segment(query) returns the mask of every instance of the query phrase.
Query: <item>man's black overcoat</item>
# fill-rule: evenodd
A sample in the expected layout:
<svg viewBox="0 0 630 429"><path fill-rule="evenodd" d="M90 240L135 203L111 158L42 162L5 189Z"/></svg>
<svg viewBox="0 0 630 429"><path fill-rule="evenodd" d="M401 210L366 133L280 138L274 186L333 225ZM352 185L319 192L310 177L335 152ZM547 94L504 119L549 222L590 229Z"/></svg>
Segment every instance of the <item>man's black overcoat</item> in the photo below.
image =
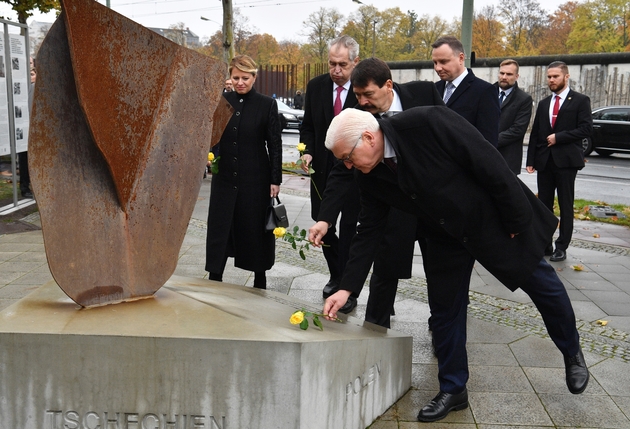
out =
<svg viewBox="0 0 630 429"><path fill-rule="evenodd" d="M351 254L340 288L356 293L360 291L379 243L390 207L396 207L417 215L419 234L428 238L450 236L470 252L472 256L509 288L515 290L529 278L543 257L544 249L557 224L557 219L511 171L496 148L489 144L472 125L446 106L416 107L387 119L378 119L379 123L397 155L397 175L382 163L367 174L355 171L360 185L362 207L359 227L351 248ZM442 263L447 268L450 261L445 259ZM511 239L510 233L519 233Z"/></svg>

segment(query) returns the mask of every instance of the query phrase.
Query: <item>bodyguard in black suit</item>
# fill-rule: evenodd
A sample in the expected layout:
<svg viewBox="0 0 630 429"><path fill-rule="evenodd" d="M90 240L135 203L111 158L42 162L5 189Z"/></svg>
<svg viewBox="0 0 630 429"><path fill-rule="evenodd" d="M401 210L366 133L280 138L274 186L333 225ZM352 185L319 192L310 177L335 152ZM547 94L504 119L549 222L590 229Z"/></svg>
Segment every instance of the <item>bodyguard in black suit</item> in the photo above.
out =
<svg viewBox="0 0 630 429"><path fill-rule="evenodd" d="M386 232L375 261L369 287L370 291L365 316L366 321L389 328L399 278L410 278L412 265L415 236L415 217L394 208L389 214ZM368 58L360 62L353 71L351 77L352 86L358 101L357 108L368 111L376 116L398 113L409 108L426 105L443 105L442 100L432 82L411 82L401 85L392 82L391 71L385 62L376 58ZM338 162L329 175L317 222L310 230L317 229L322 235L326 234L328 227L337 218L349 192L357 191L352 171Z"/></svg>
<svg viewBox="0 0 630 429"><path fill-rule="evenodd" d="M321 200L326 188L328 176L334 165L338 162L324 144L327 129L335 114L335 104L339 102L338 109L356 106L357 102L350 83L351 72L359 61L359 46L355 40L348 36L341 36L331 41L328 55L329 73L314 78L308 83L305 96L304 117L300 130L300 142L305 143L306 147L302 167L306 172L311 165L315 172L311 176L311 215L313 220L317 220L320 208ZM336 217L325 238L326 244L323 251L330 273L330 278L323 291L324 298L336 291L347 260L350 243L355 233L359 208L357 187L344 195L345 200L341 213L339 224L339 236L336 235ZM356 301L350 303L343 311L349 311L356 306Z"/></svg>
<svg viewBox="0 0 630 429"><path fill-rule="evenodd" d="M348 168L354 166L361 193L361 210L359 226L351 247L351 255L338 292L327 299L323 312L333 318L348 296L360 291L380 242L391 206L417 216L417 233L426 239L429 252L424 260L432 318L433 336L438 363L440 392L418 415L419 421L435 421L444 417L451 411L468 407L466 384L468 377L466 346L466 313L470 277L475 259L511 290L520 288L528 294L540 312L550 336L565 357L566 383L571 393L581 393L587 385L589 376L580 347L573 309L565 289L554 269L542 258L546 243L557 222L556 218L511 171L497 150L487 143L476 129L454 112L442 106L415 107L387 119L375 119L372 115L351 108L343 112L331 123L325 144ZM316 244L321 243L321 236L312 234L308 237Z"/></svg>
<svg viewBox="0 0 630 429"><path fill-rule="evenodd" d="M498 129L500 110L495 88L489 83L476 77L471 69L467 69L464 64L465 56L463 46L457 38L450 36L438 38L432 45L432 58L435 70L441 80L435 84L447 107L459 114L475 127L493 146L498 147ZM455 85L454 91L450 93L448 86Z"/></svg>
<svg viewBox="0 0 630 429"><path fill-rule="evenodd" d="M498 149L511 169L516 175L520 174L523 155L523 140L531 118L533 108L532 97L520 89L517 82L519 75L519 65L515 60L507 59L500 64L499 75L499 81L495 84L500 104L501 111L500 115Z"/></svg>
<svg viewBox="0 0 630 429"><path fill-rule="evenodd" d="M590 101L588 97L570 89L568 67L564 62L556 61L549 65L547 71L547 83L553 95L541 100L538 106L530 137L526 163L528 174L538 170L537 181L539 198L549 209L553 211L554 195L557 189L560 217L559 236L555 243L555 250L550 258L553 262L566 260L566 252L571 240L573 229L573 217L574 187L577 171L584 167L584 155L581 141L592 134L592 119ZM552 236L549 236L546 253L551 254L551 244Z"/></svg>

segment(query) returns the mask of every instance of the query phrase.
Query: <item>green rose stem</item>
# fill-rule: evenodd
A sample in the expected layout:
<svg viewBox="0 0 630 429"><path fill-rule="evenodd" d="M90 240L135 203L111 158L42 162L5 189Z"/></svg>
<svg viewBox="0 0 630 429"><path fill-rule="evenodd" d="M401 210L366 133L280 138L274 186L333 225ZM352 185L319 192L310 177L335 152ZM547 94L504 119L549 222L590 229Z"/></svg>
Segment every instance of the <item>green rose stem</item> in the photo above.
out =
<svg viewBox="0 0 630 429"><path fill-rule="evenodd" d="M326 317L326 315L320 313L316 313L308 312L304 308L295 311L290 318L290 323L294 325L299 325L300 329L307 330L309 326L308 317L311 317L314 325L318 327L323 332L323 325L318 317ZM334 322L343 323L343 320L335 317Z"/></svg>
<svg viewBox="0 0 630 429"><path fill-rule="evenodd" d="M299 166L303 164L302 156L303 156L306 149L306 145L304 143L300 143L297 145L297 149L299 152L300 158L295 164ZM316 172L315 171L309 164L308 170L309 178L320 200L322 200L321 194L320 193L317 187L315 182L313 180L311 175Z"/></svg>

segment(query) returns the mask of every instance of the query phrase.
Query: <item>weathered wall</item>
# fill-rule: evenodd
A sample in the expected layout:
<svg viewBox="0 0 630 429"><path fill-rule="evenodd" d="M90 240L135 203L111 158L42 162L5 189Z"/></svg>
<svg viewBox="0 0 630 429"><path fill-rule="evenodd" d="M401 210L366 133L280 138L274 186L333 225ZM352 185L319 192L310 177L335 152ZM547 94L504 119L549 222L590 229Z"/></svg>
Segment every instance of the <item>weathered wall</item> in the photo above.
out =
<svg viewBox="0 0 630 429"><path fill-rule="evenodd" d="M526 57L513 57L521 64L520 71L519 86L533 97L535 103L550 94L546 84L546 66L553 61L558 60L566 62L569 67L571 88L590 97L593 108L608 105L630 104L630 53L614 53L612 54L595 54L573 55ZM389 62L394 81L401 83L416 80L425 80L434 81L438 80L431 61L418 61L416 62ZM493 83L497 80L500 62L506 58L482 58L476 60L472 69L476 76Z"/></svg>

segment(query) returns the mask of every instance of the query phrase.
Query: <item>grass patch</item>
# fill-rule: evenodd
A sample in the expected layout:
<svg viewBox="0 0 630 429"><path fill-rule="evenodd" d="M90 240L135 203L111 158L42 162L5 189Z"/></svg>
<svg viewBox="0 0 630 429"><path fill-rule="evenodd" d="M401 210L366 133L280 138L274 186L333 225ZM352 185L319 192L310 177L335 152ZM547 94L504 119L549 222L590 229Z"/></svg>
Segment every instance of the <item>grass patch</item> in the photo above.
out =
<svg viewBox="0 0 630 429"><path fill-rule="evenodd" d="M625 226L630 228L630 207L620 204L609 204L605 202L596 200L595 201L582 199L574 199L574 219L599 222ZM617 212L625 214L626 218L608 217L597 217L591 214L588 209L589 206L608 206L612 208ZM554 213L557 217L560 215L558 206L557 197L554 203Z"/></svg>
<svg viewBox="0 0 630 429"><path fill-rule="evenodd" d="M11 199L13 198L13 185L10 180L4 179L0 179L0 200Z"/></svg>

